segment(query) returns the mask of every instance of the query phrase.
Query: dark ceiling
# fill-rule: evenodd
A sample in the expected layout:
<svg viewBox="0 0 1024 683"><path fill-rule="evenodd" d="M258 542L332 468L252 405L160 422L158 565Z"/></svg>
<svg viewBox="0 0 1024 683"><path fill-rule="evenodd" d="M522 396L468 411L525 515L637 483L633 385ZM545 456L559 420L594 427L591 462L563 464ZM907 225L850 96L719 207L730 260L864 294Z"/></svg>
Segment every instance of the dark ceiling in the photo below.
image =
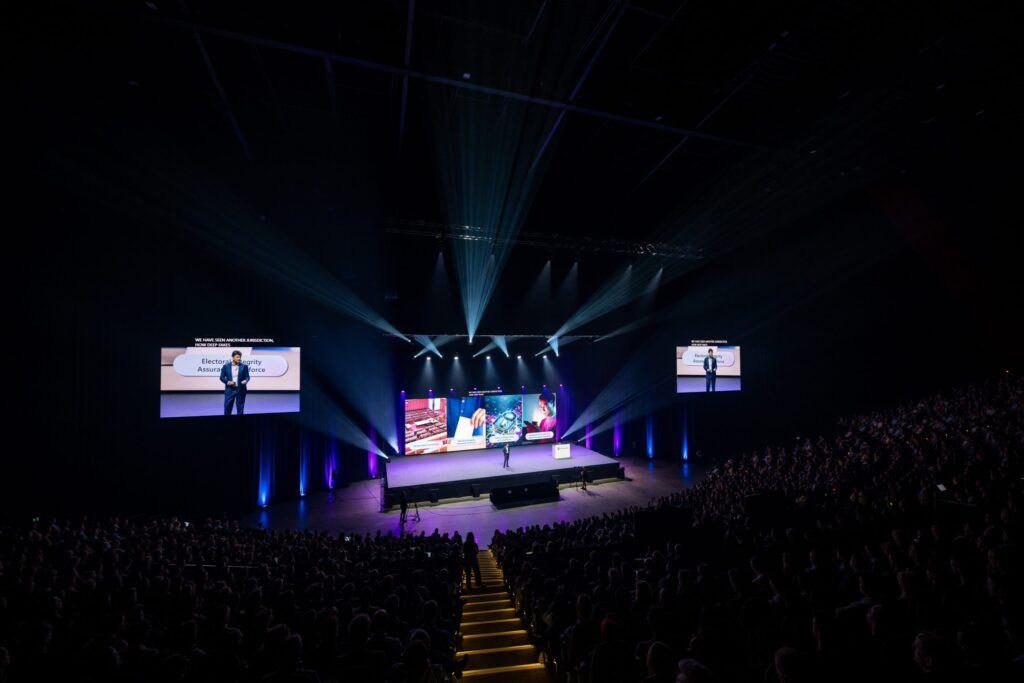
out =
<svg viewBox="0 0 1024 683"><path fill-rule="evenodd" d="M323 221L310 219L308 232L285 219L301 206L308 216L344 214L382 235L396 264L423 263L423 268L391 267L388 288L402 288L400 273L412 270L421 282L434 265L427 238L397 234L395 226L446 225L454 210L443 177L454 166L462 183L481 165L509 163L524 215L511 228L538 234L653 240L699 249L708 263L869 187L975 174L977 167L1010 162L1020 147L1021 16L1014 2L747 2L699 0L448 2L438 0L314 3L80 2L59 12L33 6L19 11L16 80L23 89L27 130L25 143L61 158L96 156L180 175L209 174L288 232L299 246L322 260ZM479 156L491 140L504 158Z"/></svg>

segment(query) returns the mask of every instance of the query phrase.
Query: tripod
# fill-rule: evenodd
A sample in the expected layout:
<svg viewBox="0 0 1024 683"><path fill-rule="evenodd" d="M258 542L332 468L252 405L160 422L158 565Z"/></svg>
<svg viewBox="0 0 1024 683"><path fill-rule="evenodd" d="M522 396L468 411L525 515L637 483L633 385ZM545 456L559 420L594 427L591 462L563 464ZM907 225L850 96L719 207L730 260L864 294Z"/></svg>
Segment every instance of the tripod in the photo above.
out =
<svg viewBox="0 0 1024 683"><path fill-rule="evenodd" d="M417 497L418 490L414 488L411 495L414 511L412 517L412 521L419 522L421 521L421 517L418 506Z"/></svg>

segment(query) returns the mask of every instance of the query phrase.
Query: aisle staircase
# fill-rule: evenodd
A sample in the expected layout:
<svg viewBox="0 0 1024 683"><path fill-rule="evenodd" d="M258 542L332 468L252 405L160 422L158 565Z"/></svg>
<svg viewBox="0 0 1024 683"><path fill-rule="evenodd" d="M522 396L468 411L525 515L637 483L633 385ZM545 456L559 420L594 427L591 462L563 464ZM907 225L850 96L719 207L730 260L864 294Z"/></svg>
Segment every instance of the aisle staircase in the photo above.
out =
<svg viewBox="0 0 1024 683"><path fill-rule="evenodd" d="M479 559L483 584L462 595L463 609L461 624L462 644L457 656L469 655L468 669L464 670L462 677L476 683L547 683L554 679L539 661L540 652L530 641L528 634L520 618L516 616L512 598L505 586L503 574L489 549L479 554Z"/></svg>

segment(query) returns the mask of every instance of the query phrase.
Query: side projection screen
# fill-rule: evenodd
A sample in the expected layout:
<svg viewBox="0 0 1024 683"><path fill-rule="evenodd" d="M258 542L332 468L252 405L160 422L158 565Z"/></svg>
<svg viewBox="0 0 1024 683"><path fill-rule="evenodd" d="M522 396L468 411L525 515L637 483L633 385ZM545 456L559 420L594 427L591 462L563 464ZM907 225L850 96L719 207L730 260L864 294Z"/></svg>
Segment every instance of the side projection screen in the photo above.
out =
<svg viewBox="0 0 1024 683"><path fill-rule="evenodd" d="M693 342L688 346L676 346L676 393L701 393L734 392L741 390L741 355L739 346Z"/></svg>
<svg viewBox="0 0 1024 683"><path fill-rule="evenodd" d="M220 346L161 347L160 378L160 418L300 412L300 347L268 345L231 344Z"/></svg>

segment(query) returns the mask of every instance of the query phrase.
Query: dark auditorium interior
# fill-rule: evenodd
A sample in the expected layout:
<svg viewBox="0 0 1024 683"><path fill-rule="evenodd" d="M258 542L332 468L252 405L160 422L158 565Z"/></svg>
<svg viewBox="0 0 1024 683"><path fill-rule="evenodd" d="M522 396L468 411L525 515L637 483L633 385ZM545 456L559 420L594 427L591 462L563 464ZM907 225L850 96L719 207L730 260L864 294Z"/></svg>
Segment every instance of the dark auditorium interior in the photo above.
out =
<svg viewBox="0 0 1024 683"><path fill-rule="evenodd" d="M15 378L6 413L10 442L0 462L0 682L170 683L756 683L1006 682L1024 680L1024 383L1019 345L1022 303L1020 159L1024 158L1024 5L992 0L877 2L858 0L388 0L300 3L175 0L20 2L6 8L7 214L8 367Z"/></svg>

